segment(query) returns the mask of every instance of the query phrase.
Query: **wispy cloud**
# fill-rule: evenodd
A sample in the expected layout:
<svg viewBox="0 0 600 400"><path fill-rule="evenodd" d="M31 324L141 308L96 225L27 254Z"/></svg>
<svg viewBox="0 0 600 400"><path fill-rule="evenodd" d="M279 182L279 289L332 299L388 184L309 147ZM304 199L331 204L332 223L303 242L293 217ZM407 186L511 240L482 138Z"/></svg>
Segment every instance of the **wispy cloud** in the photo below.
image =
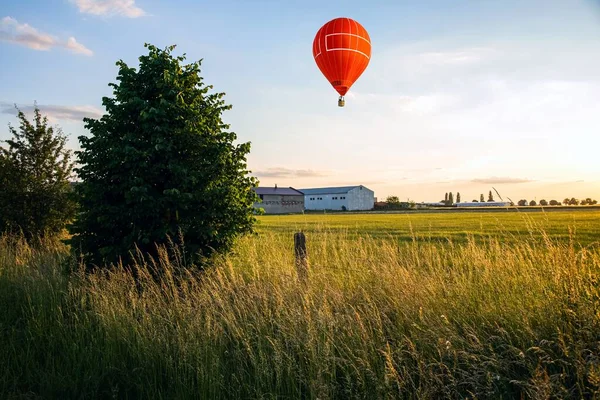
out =
<svg viewBox="0 0 600 400"><path fill-rule="evenodd" d="M131 18L137 18L147 15L146 12L135 4L135 0L69 0L78 7L79 11L83 13L101 16L121 16Z"/></svg>
<svg viewBox="0 0 600 400"><path fill-rule="evenodd" d="M90 56L94 55L93 54L93 52L80 43L76 41L75 37L70 37L67 41L66 45L65 47L75 53Z"/></svg>
<svg viewBox="0 0 600 400"><path fill-rule="evenodd" d="M416 44L408 44L385 51L380 57L381 61L375 66L380 82L387 82L393 86L395 82L402 82L402 88L406 89L413 80L428 79L434 78L432 83L452 81L467 70L479 69L484 65L493 65L492 61L497 60L502 54L501 50L491 47L462 47L450 48L446 45L441 43L428 45ZM390 77L394 82L390 83Z"/></svg>
<svg viewBox="0 0 600 400"><path fill-rule="evenodd" d="M457 97L449 94L437 93L419 96L402 98L403 97L398 98L395 104L397 110L404 113L419 115L430 115L447 109L459 103L459 99Z"/></svg>
<svg viewBox="0 0 600 400"><path fill-rule="evenodd" d="M93 55L93 52L82 44L77 42L75 38L71 37L65 41L59 39L47 33L41 32L35 28L25 23L20 23L15 19L9 16L5 16L0 22L0 40L7 42L16 44L27 47L34 50L43 51L47 51L59 46L77 54L81 54L89 56Z"/></svg>
<svg viewBox="0 0 600 400"><path fill-rule="evenodd" d="M454 65L459 65L474 64L488 59L496 53L496 50L492 48L482 47L476 47L474 48L468 48L446 51L431 51L423 52L407 57L407 59L412 61L421 65L435 65L439 66Z"/></svg>
<svg viewBox="0 0 600 400"><path fill-rule="evenodd" d="M500 177L490 177L488 178L479 178L470 180L472 183L491 184L514 184L523 183L534 182L534 180L523 178Z"/></svg>
<svg viewBox="0 0 600 400"><path fill-rule="evenodd" d="M17 20L8 16L2 19L0 23L0 39L18 44L37 50L48 50L56 45L56 39L45 33L40 32L27 24L19 24Z"/></svg>
<svg viewBox="0 0 600 400"><path fill-rule="evenodd" d="M361 105L372 106L377 105L379 106L384 105L386 111L408 115L419 116L427 116L448 110L459 105L461 100L459 97L449 93L430 93L422 95L409 96L405 95L381 94L354 92L347 97L352 98L352 102Z"/></svg>
<svg viewBox="0 0 600 400"><path fill-rule="evenodd" d="M48 105L37 105L43 115L47 115L49 119L54 120L82 121L82 119L86 117L95 118L100 118L102 115L102 111L94 106L70 106ZM17 111L15 107L6 103L0 103L1 112L4 114L16 115ZM34 109L34 105L22 106L18 105L19 109L25 113L31 113Z"/></svg>
<svg viewBox="0 0 600 400"><path fill-rule="evenodd" d="M329 182L329 183L320 184L319 187L323 187L350 186L362 185L371 189L373 185L379 185L386 184L390 183L385 181L379 180L368 180L354 179L352 180L346 180Z"/></svg>
<svg viewBox="0 0 600 400"><path fill-rule="evenodd" d="M307 170L299 169L301 170L296 170L285 168L267 168L266 170L258 171L253 174L260 177L281 178L299 178L322 177L327 176L326 172L321 171L317 171L308 169Z"/></svg>

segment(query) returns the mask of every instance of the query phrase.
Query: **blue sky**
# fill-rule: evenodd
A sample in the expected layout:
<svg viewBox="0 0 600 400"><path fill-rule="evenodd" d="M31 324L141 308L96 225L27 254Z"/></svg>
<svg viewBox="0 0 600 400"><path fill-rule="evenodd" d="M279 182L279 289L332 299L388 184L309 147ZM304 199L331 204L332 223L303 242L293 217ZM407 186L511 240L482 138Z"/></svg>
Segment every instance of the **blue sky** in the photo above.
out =
<svg viewBox="0 0 600 400"><path fill-rule="evenodd" d="M8 138L8 122L15 122L13 103L28 110L34 102L70 135L70 146L77 148L77 136L86 133L80 118L102 114L101 97L111 94L107 83L115 81L117 59L135 66L146 41L161 47L176 43L177 54L186 53L189 61L203 58L202 76L219 91L224 91L233 109L223 116L241 141L252 141L249 167L265 185L304 187L363 184L375 190L377 198L393 195L418 201L437 201L448 191L460 191L464 200L471 200L495 187L502 195L516 200L526 198L600 197L599 127L600 105L600 2L588 0L538 1L489 0L471 1L277 1L39 0L4 3L0 10L0 140ZM340 16L354 18L368 30L374 48L370 66L351 89L344 108L337 108L337 96L316 66L311 54L313 37L323 23Z"/></svg>

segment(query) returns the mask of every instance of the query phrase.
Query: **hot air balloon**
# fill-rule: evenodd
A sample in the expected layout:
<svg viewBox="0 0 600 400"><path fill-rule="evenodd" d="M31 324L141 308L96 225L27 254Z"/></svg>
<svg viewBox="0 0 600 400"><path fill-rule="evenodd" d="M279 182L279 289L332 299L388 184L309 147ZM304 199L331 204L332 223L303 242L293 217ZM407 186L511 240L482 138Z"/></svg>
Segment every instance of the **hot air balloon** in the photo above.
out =
<svg viewBox="0 0 600 400"><path fill-rule="evenodd" d="M318 67L325 77L339 94L338 105L342 108L345 104L344 97L350 88L365 70L369 63L371 56L371 44L369 35L363 26L350 18L335 18L322 26L318 31L313 42L313 56Z"/></svg>

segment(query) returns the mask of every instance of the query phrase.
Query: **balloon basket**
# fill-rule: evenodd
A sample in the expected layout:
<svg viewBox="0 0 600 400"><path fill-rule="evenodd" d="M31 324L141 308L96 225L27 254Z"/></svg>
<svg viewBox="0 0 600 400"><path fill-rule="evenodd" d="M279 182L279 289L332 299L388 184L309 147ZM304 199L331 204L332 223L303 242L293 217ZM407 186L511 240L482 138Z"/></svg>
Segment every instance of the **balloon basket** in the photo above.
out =
<svg viewBox="0 0 600 400"><path fill-rule="evenodd" d="M338 100L338 106L340 107L344 107L345 105L345 100L343 96L340 96Z"/></svg>

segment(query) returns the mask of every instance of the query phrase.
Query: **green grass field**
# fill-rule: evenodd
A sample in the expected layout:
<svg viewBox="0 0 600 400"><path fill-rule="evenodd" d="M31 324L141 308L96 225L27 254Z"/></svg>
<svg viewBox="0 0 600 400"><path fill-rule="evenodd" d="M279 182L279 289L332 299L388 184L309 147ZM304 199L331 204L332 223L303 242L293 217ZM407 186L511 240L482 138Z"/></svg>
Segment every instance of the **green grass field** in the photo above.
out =
<svg viewBox="0 0 600 400"><path fill-rule="evenodd" d="M397 214L391 213L369 214L315 214L279 216L275 215L259 217L258 233L275 232L288 235L301 230L307 233L326 231L333 234L340 233L355 237L367 235L371 237L403 242L415 240L424 241L463 243L470 237L477 239L497 237L506 242L522 241L524 237L540 238L543 234L558 240L569 240L572 236L578 244L587 245L600 240L600 208L590 211L584 210L552 212L489 212L407 213Z"/></svg>
<svg viewBox="0 0 600 400"><path fill-rule="evenodd" d="M215 261L215 267L199 275L182 269L178 257L139 262L140 281L136 282L123 269L95 275L65 274L67 264L73 263L63 245L49 240L32 246L11 237L0 237L0 399L79 398L245 399L458 398L482 399L495 398L600 398L600 247L596 244L600 213L582 211L547 213L355 214L288 216L261 216L257 234L241 239L232 254ZM308 283L300 284L295 270L292 233L302 229L307 233L310 265ZM153 280L147 270L158 265L166 273L160 281Z"/></svg>

